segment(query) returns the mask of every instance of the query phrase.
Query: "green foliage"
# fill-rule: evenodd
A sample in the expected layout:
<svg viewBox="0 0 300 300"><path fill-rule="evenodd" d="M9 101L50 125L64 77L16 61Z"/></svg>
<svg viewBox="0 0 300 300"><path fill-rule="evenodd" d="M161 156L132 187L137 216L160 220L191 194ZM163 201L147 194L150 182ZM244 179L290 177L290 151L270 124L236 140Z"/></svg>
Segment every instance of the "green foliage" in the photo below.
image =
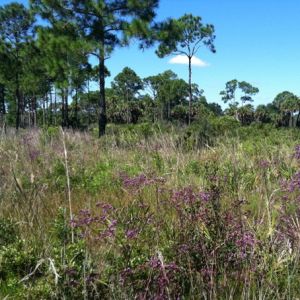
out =
<svg viewBox="0 0 300 300"><path fill-rule="evenodd" d="M250 125L254 120L254 108L251 104L247 104L247 105L242 106L238 108L237 113L238 118L240 121L242 125Z"/></svg>
<svg viewBox="0 0 300 300"><path fill-rule="evenodd" d="M198 176L201 175L201 171L202 171L201 167L200 162L195 160L191 160L186 167L186 172L189 174L193 174Z"/></svg>
<svg viewBox="0 0 300 300"><path fill-rule="evenodd" d="M30 55L33 51L33 42L34 37L33 30L33 25L35 21L31 12L22 4L15 2L0 7L0 83L4 84L10 95L14 95L8 98L9 115L14 114L7 120L13 122L17 129L22 125L21 122L21 113L24 109L24 100L21 96L22 91L26 95L26 83L28 83L30 77L34 76L33 60L30 60Z"/></svg>
<svg viewBox="0 0 300 300"><path fill-rule="evenodd" d="M172 53L180 53L185 55L189 57L193 57L196 53L202 43L209 48L213 52L215 52L214 44L213 44L215 36L214 35L214 25L203 25L201 17L189 14L185 14L185 15L178 19L171 19L168 23L162 24L161 28L159 28L158 38L160 42L157 52L159 57L163 57Z"/></svg>
<svg viewBox="0 0 300 300"><path fill-rule="evenodd" d="M244 94L241 98L242 105L246 103L247 102L253 102L252 96L256 95L259 91L259 89L244 81L240 82L239 81L238 85L241 90Z"/></svg>
<svg viewBox="0 0 300 300"><path fill-rule="evenodd" d="M190 150L192 149L199 148L203 147L207 145L211 145L211 144L213 140L211 133L213 132L212 129L211 124L206 120L204 120L190 126L185 129L183 135L180 137L179 142L181 145Z"/></svg>
<svg viewBox="0 0 300 300"><path fill-rule="evenodd" d="M0 258L1 263L2 277L4 280L9 277L18 277L23 278L33 270L37 262L36 250L33 246L27 245L25 246L24 241L19 240L13 244L8 245L7 247L3 247L0 252L1 260Z"/></svg>
<svg viewBox="0 0 300 300"><path fill-rule="evenodd" d="M116 188L116 182L113 177L113 169L114 165L113 162L99 162L90 170L86 170L83 179L83 187L88 191L91 193L96 193L100 190L104 188L109 189L115 186ZM80 184L76 185L80 187ZM80 182L80 178L79 181Z"/></svg>
<svg viewBox="0 0 300 300"><path fill-rule="evenodd" d="M212 125L218 136L219 135L233 133L238 127L239 129L239 122L235 119L233 117L225 116L224 117L216 118L211 119Z"/></svg>
<svg viewBox="0 0 300 300"><path fill-rule="evenodd" d="M1 218L0 221L0 248L16 242L16 241L18 237L18 230L15 224L10 220Z"/></svg>
<svg viewBox="0 0 300 300"><path fill-rule="evenodd" d="M252 97L258 93L259 89L244 81L239 82L235 79L226 83L225 90L221 91L220 94L224 103L229 102L229 109L226 110L229 115L235 116L236 119L240 121L242 125L250 125L255 119L260 122L267 122L268 118L267 114L261 106L255 114L254 112L254 107L249 104L245 105L245 103L250 102L254 102ZM240 99L240 104L236 97L236 93L238 89L243 93Z"/></svg>
<svg viewBox="0 0 300 300"><path fill-rule="evenodd" d="M56 139L56 140L60 138L61 132L60 134L60 129L59 127L49 126L50 127L45 127L43 130L44 138L47 139L53 140Z"/></svg>
<svg viewBox="0 0 300 300"><path fill-rule="evenodd" d="M226 103L231 101L235 101L235 97L236 91L238 87L238 81L235 79L226 83L225 90L220 92L221 97L222 95L222 100Z"/></svg>
<svg viewBox="0 0 300 300"><path fill-rule="evenodd" d="M208 25L204 25L200 16L194 16L191 14L186 14L178 19L171 19L167 22L160 24L157 29L157 37L159 44L156 54L161 58L171 54L182 55L187 58L189 67L189 87L188 91L189 97L189 107L188 122L191 123L191 107L193 99L192 69L192 59L196 54L202 45L206 46L210 51L214 53L216 52L214 42L215 37L214 32L214 26L209 24Z"/></svg>
<svg viewBox="0 0 300 300"><path fill-rule="evenodd" d="M54 30L55 34L54 41L61 39L66 43L66 34L69 34L68 30L71 26L71 35L78 41L83 43L85 51L80 52L86 59L91 55L96 56L99 63L99 75L98 77L100 85L99 110L99 136L104 135L107 123L105 85L105 75L107 70L105 66L105 61L117 46L124 46L128 44L130 39L134 37L141 41L141 46L148 45L150 34L149 26L155 15L155 11L158 6L158 0L140 1L92 1L88 2L84 1L68 1L61 3L52 2L41 0L39 1L31 1L32 8L43 18L50 22L52 29L60 29ZM65 101L64 117L67 121L67 101ZM69 57L62 62L69 63ZM78 87L81 81L74 84ZM64 24L63 31L60 25ZM68 24L68 28L65 28L65 24ZM63 46L63 50L69 48ZM76 79L81 78L77 75ZM75 71L71 68L72 73Z"/></svg>
<svg viewBox="0 0 300 300"><path fill-rule="evenodd" d="M152 155L153 164L154 168L155 169L159 171L159 173L162 173L164 171L165 167L165 163L163 159L158 152L154 152Z"/></svg>
<svg viewBox="0 0 300 300"><path fill-rule="evenodd" d="M55 240L59 245L70 244L71 242L71 229L68 223L66 216L67 213L65 208L60 207L56 218L54 221L52 231Z"/></svg>
<svg viewBox="0 0 300 300"><path fill-rule="evenodd" d="M298 243L297 209L298 189L290 192L281 185L295 182L299 162L293 151L300 134L298 130L284 128L278 129L272 124L255 123L243 127L235 118L227 116L219 117L209 114L207 118L203 118L189 126L167 124L109 125L107 137L99 140L85 134L65 132L70 174L73 217L71 222L65 192L66 176L62 156L55 140L48 138L42 143L34 144L45 158L37 164L30 164L30 171L35 174L43 188L39 194L34 194L19 180L21 171L28 165L24 153L26 148L13 146L16 138L5 140L2 145L3 149L15 149L19 155L19 161L2 162L13 167L22 192L32 195L34 202L28 203L14 198L15 190L6 177L4 188L4 214L8 214L15 219L11 222L1 218L0 226L0 262L0 298L23 299L33 297L39 299L130 299L145 294L145 284L149 298L161 295L172 298L179 296L200 298L213 292L221 299L227 299L233 296L238 299L247 292L255 298L263 289L268 296L285 295L289 290L291 297L298 297L299 271L297 267ZM28 212L34 209L36 223L27 227ZM244 287L244 277L239 274L249 275L248 286ZM46 133L34 131L36 141ZM11 198L18 209L11 208ZM287 260L282 260L282 250L286 254ZM19 136L17 146L21 143L23 136ZM288 244L286 238L295 242ZM270 238L277 242L270 244Z"/></svg>

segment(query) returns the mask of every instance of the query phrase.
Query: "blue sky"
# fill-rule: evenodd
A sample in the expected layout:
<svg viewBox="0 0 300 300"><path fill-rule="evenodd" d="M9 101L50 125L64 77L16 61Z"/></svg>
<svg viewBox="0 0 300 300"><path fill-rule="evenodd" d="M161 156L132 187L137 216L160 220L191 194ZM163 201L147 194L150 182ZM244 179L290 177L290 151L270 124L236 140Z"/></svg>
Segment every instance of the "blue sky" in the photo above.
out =
<svg viewBox="0 0 300 300"><path fill-rule="evenodd" d="M219 93L224 87L226 82L232 79L245 80L258 87L261 91L255 98L254 105L271 102L280 91L288 90L300 96L300 0L166 0L161 0L157 17L159 21L169 17L179 17L185 13L190 13L201 16L204 22L214 24L216 31L216 45L217 53L213 54L203 47L196 56L210 65L206 67L193 67L193 82L197 83L204 91L209 102L217 102L221 104ZM134 69L139 76L144 77L157 74L166 70L171 69L186 81L188 77L187 65L169 64L170 57L163 59L157 58L154 47L143 52L138 50L134 43L129 48L116 50L107 64L112 76L108 79L108 83L126 66ZM7 0L0 0L0 5L12 2ZM26 0L20 1L27 4Z"/></svg>

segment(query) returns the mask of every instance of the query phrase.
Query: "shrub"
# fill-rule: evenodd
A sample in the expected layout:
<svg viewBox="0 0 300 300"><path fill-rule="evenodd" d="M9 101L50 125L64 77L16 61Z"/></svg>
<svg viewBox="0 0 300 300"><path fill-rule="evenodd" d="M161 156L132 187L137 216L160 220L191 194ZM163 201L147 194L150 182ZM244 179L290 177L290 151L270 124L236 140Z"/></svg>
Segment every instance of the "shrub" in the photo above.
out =
<svg viewBox="0 0 300 300"><path fill-rule="evenodd" d="M0 248L3 247L7 246L16 242L18 238L18 229L15 223L8 219L0 218Z"/></svg>

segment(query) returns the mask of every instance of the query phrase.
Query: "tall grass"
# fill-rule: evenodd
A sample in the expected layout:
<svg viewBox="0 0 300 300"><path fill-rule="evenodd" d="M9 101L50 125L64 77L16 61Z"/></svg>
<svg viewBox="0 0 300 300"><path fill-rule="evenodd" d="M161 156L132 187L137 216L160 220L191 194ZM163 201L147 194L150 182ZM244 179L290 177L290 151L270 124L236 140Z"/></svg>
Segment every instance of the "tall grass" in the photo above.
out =
<svg viewBox="0 0 300 300"><path fill-rule="evenodd" d="M10 299L254 299L294 299L299 297L300 266L299 261L300 226L299 213L300 182L299 169L300 150L297 146L298 131L260 128L243 128L199 144L196 132L187 134L186 129L170 128L166 130L112 128L109 135L100 140L87 133L61 131L55 128L43 131L25 131L17 135L2 135L0 143L0 189L1 195L0 226L0 297Z"/></svg>

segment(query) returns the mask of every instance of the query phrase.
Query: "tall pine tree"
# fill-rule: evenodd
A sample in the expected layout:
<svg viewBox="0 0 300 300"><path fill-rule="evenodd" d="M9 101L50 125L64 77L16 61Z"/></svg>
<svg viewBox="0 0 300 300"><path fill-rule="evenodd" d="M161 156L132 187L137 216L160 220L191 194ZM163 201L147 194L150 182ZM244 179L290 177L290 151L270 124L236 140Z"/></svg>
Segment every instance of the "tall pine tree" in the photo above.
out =
<svg viewBox="0 0 300 300"><path fill-rule="evenodd" d="M105 94L105 60L108 59L114 49L118 46L123 46L128 45L130 38L135 36L141 40L147 39L149 35L149 25L155 16L155 10L158 6L159 0L68 0L64 1L56 0L31 0L31 5L33 9L41 15L41 17L53 24L59 20L76 25L78 35L85 41L93 46L93 50L89 53L97 57L99 68L99 75L98 77L100 89L99 108L99 136L104 135L107 122Z"/></svg>
<svg viewBox="0 0 300 300"><path fill-rule="evenodd" d="M17 131L22 124L21 121L21 116L25 109L23 93L21 89L21 81L24 74L24 64L25 54L24 50L33 37L33 29L34 19L28 9L24 5L14 2L0 7L0 54L2 58L0 62L0 68L2 71L2 81L6 82L7 86L14 90L16 102L16 119L15 124Z"/></svg>

